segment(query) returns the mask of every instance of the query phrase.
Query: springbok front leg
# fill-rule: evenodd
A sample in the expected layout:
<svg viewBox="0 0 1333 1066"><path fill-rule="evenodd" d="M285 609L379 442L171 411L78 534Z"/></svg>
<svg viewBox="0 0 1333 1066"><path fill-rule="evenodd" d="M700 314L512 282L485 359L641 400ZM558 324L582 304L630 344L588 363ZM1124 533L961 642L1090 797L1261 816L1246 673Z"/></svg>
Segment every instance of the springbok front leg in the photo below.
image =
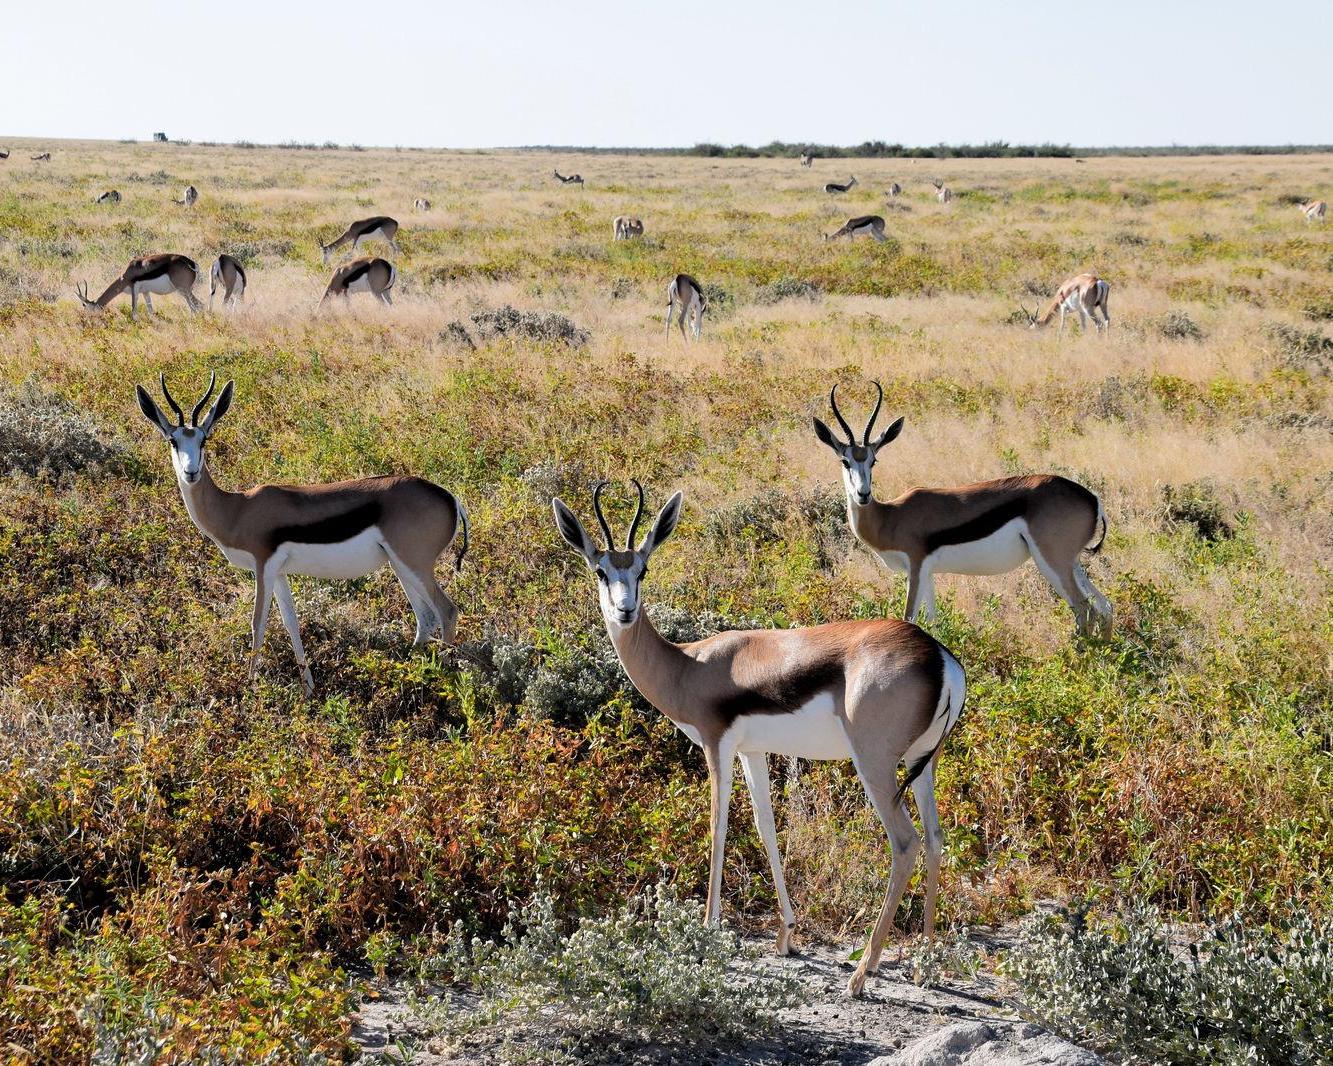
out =
<svg viewBox="0 0 1333 1066"><path fill-rule="evenodd" d="M255 573L255 599L252 617L252 645L248 667L248 680L253 682L256 678L270 610L271 601L274 594L274 578L270 575L271 561L261 563L257 562Z"/></svg>
<svg viewBox="0 0 1333 1066"><path fill-rule="evenodd" d="M313 678L303 646L300 635L299 623L291 590L286 575L278 574L274 581L274 588L282 620L291 640L295 659L306 687L307 695L312 695L314 690Z"/></svg>
<svg viewBox="0 0 1333 1066"><path fill-rule="evenodd" d="M722 879L730 799L733 779L733 752L722 752L716 744L708 744L705 749L710 785L710 853L709 884L704 923L712 925L720 924Z"/></svg>
<svg viewBox="0 0 1333 1066"><path fill-rule="evenodd" d="M772 805L771 786L766 753L742 753L740 757L743 773L751 798L757 829L765 848L774 882L782 922L777 941L776 953L781 956L789 955L790 939L794 926L794 914L786 888Z"/></svg>

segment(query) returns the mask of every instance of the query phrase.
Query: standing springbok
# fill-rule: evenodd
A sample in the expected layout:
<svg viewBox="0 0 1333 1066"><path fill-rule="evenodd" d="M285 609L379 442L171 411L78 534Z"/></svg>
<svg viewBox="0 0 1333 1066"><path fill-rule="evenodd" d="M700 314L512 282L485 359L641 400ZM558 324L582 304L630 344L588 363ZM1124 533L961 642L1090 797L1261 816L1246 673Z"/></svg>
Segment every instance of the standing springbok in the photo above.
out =
<svg viewBox="0 0 1333 1066"><path fill-rule="evenodd" d="M936 194L938 202L942 203L949 203L953 198L953 193L951 189L939 181L931 181L932 184L936 190Z"/></svg>
<svg viewBox="0 0 1333 1066"><path fill-rule="evenodd" d="M178 204L191 207L199 200L199 194L197 188L192 185L188 185L185 190L181 199L172 201Z"/></svg>
<svg viewBox="0 0 1333 1066"><path fill-rule="evenodd" d="M1319 200L1300 204L1299 208L1308 224L1317 221L1322 223L1325 218L1327 205L1325 201Z"/></svg>
<svg viewBox="0 0 1333 1066"><path fill-rule="evenodd" d="M49 151L34 155L29 158L33 161L51 161L51 154Z"/></svg>
<svg viewBox="0 0 1333 1066"><path fill-rule="evenodd" d="M1108 523L1098 496L1072 480L1052 474L1005 478L948 488L915 488L887 503L872 497L872 472L879 450L898 436L905 422L901 416L872 441L871 432L882 405L883 391L876 381L877 400L859 443L836 403L836 384L828 397L834 414L848 440L842 441L817 417L813 419L816 436L841 460L850 528L888 567L905 572L909 583L904 618L914 622L923 606L928 622L935 616L934 574L998 575L1013 570L1031 558L1052 588L1072 608L1080 634L1090 634L1095 616L1104 637L1109 638L1112 626L1112 606L1090 581L1080 561L1081 552L1097 553L1104 542ZM1091 541L1100 524L1102 534L1095 544Z"/></svg>
<svg viewBox="0 0 1333 1066"><path fill-rule="evenodd" d="M272 599L276 597L307 692L313 692L313 678L304 651L287 574L346 580L365 576L388 564L393 568L417 619L415 644L423 644L438 627L446 643L453 641L458 611L434 577L435 564L461 530L462 540L455 567L460 568L468 546L467 514L457 496L423 478L408 476L379 476L331 484L300 486L262 485L243 492L224 491L213 482L204 457L204 446L232 402L234 384L229 380L200 424L200 415L214 391L216 376L211 374L208 392L194 407L187 427L183 412L168 390L164 374L160 379L163 395L178 420L173 426L143 386L136 386L139 408L171 444L173 465L187 512L198 529L219 547L230 564L254 573L256 586L248 676L255 679Z"/></svg>
<svg viewBox="0 0 1333 1066"><path fill-rule="evenodd" d="M557 170L553 170L554 175L562 184L579 184L581 187L584 183L584 179L579 174L575 173L568 176L561 175Z"/></svg>
<svg viewBox="0 0 1333 1066"><path fill-rule="evenodd" d="M342 235L327 245L321 244L323 262L327 265L334 251L350 243L353 252L357 252L362 241L377 239L389 244L396 255L401 253L395 239L399 226L396 220L387 216L376 216L366 219L354 221Z"/></svg>
<svg viewBox="0 0 1333 1066"><path fill-rule="evenodd" d="M6 149L4 150L0 150L0 160L7 160L10 155L10 150Z"/></svg>
<svg viewBox="0 0 1333 1066"><path fill-rule="evenodd" d="M233 256L224 253L219 255L213 264L210 273L210 290L209 311L213 308L215 293L220 285L224 289L224 308L242 298L247 286L247 277L242 264Z"/></svg>
<svg viewBox="0 0 1333 1066"><path fill-rule="evenodd" d="M138 296L142 296L150 318L154 313L150 295L180 294L192 311L199 311L202 305L192 292L198 276L198 265L186 256L168 253L151 255L131 260L122 275L113 281L95 301L89 298L86 282L75 291L86 310L103 310L119 294L128 290L131 297L131 318L135 320Z"/></svg>
<svg viewBox="0 0 1333 1066"><path fill-rule="evenodd" d="M800 160L802 167L811 167L815 157L813 153L809 152L804 152L801 156Z"/></svg>
<svg viewBox="0 0 1333 1066"><path fill-rule="evenodd" d="M900 196L902 192L902 185L896 181L891 183L887 191L887 196L890 198L896 198Z"/></svg>
<svg viewBox="0 0 1333 1066"><path fill-rule="evenodd" d="M625 240L644 234L644 225L641 219L627 216L617 216L613 223L613 241Z"/></svg>
<svg viewBox="0 0 1333 1066"><path fill-rule="evenodd" d="M847 183L843 184L831 182L825 184L824 188L825 194L838 194L845 193L858 184L856 177L852 176Z"/></svg>
<svg viewBox="0 0 1333 1066"><path fill-rule="evenodd" d="M353 292L370 292L385 305L393 305L389 291L396 282L396 267L384 259L376 257L363 257L346 264L335 271L321 300L321 305L331 297L338 296L348 299Z"/></svg>
<svg viewBox="0 0 1333 1066"><path fill-rule="evenodd" d="M1060 317L1059 332L1062 336L1067 314L1075 311L1079 316L1081 329L1086 330L1089 316L1098 332L1110 326L1109 309L1109 283L1091 273L1082 273L1064 282L1055 295L1039 313L1031 313L1020 302L1020 307L1028 319L1029 329L1035 329L1048 325L1058 310ZM1099 321L1098 310L1102 316Z"/></svg>
<svg viewBox="0 0 1333 1066"><path fill-rule="evenodd" d="M425 198L417 198L414 202L414 209L419 212L429 212L431 209L431 201Z"/></svg>
<svg viewBox="0 0 1333 1066"><path fill-rule="evenodd" d="M874 215L851 217L834 233L824 235L824 241L830 241L845 236L850 239L859 236L868 236L879 242L885 242L885 221L882 216Z"/></svg>
<svg viewBox="0 0 1333 1066"><path fill-rule="evenodd" d="M679 519L683 495L674 493L637 549L633 543L644 505L643 488L635 481L640 500L623 550L617 550L599 501L605 481L594 490L594 510L607 544L602 549L560 498L552 500L557 530L597 576L602 619L626 673L636 689L704 751L710 783L711 843L705 922L720 922L723 866L734 761L738 755L772 873L782 923L775 946L779 955L788 954L795 916L787 894L773 816L767 753L825 760L850 758L889 839L893 858L884 904L847 991L859 996L868 973L874 973L922 844L903 800L911 789L925 834L926 893L924 919L926 936L932 937L943 841L935 798L935 769L939 751L962 713L965 695L965 671L946 648L911 623L883 619L833 623L807 628L726 632L680 646L663 638L642 608L640 589L651 556L669 538ZM896 778L900 761L908 768L901 785Z"/></svg>
<svg viewBox="0 0 1333 1066"><path fill-rule="evenodd" d="M686 274L678 274L668 286L668 305L666 317L666 330L669 338L673 313L677 313L677 323L683 338L687 339L686 324L688 318L693 336L696 341L700 339L703 316L706 308L706 299L701 286L694 278Z"/></svg>
<svg viewBox="0 0 1333 1066"><path fill-rule="evenodd" d="M122 195L115 189L103 192L94 199L94 204L120 203L122 199Z"/></svg>

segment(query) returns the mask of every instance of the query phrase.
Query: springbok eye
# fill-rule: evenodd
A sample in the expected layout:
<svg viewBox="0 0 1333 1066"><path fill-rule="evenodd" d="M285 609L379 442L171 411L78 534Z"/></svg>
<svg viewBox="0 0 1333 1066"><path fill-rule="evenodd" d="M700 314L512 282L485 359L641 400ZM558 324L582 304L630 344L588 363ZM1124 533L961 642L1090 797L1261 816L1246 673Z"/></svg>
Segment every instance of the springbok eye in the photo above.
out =
<svg viewBox="0 0 1333 1066"><path fill-rule="evenodd" d="M607 576L604 570L600 567L598 567L595 572L598 580L604 584L607 580Z"/></svg>
<svg viewBox="0 0 1333 1066"><path fill-rule="evenodd" d="M851 465L850 461L846 459L842 459L842 464L845 468L850 469Z"/></svg>

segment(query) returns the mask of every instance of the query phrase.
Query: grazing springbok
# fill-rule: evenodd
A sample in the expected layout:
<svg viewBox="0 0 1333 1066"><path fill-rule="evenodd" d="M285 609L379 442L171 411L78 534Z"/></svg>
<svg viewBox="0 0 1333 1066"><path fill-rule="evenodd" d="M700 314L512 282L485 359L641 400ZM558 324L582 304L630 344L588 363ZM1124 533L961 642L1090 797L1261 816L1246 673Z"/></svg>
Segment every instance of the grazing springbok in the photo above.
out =
<svg viewBox="0 0 1333 1066"><path fill-rule="evenodd" d="M51 154L49 151L34 155L29 158L33 161L51 161Z"/></svg>
<svg viewBox="0 0 1333 1066"><path fill-rule="evenodd" d="M932 185L935 187L937 200L941 203L949 203L953 198L953 193L951 189L939 181L931 181Z"/></svg>
<svg viewBox="0 0 1333 1066"><path fill-rule="evenodd" d="M858 184L856 177L852 176L847 183L843 184L831 182L825 184L824 188L825 194L838 194L845 193Z"/></svg>
<svg viewBox="0 0 1333 1066"><path fill-rule="evenodd" d="M566 176L560 174L557 170L553 170L554 175L562 184L579 184L581 187L584 183L584 179L577 173Z"/></svg>
<svg viewBox="0 0 1333 1066"><path fill-rule="evenodd" d="M122 201L122 196L118 191L113 189L103 192L94 199L94 204L118 203Z"/></svg>
<svg viewBox="0 0 1333 1066"><path fill-rule="evenodd" d="M811 167L815 158L813 153L809 152L806 152L801 154L800 162L803 167Z"/></svg>
<svg viewBox="0 0 1333 1066"><path fill-rule="evenodd" d="M1039 313L1031 313L1020 302L1020 307L1028 319L1029 329L1035 329L1048 325L1058 310L1060 318L1059 333L1062 335L1068 312L1076 312L1079 316L1081 329L1086 330L1089 316L1098 332L1110 326L1109 309L1109 283L1091 273L1082 273L1064 282L1055 295Z"/></svg>
<svg viewBox="0 0 1333 1066"><path fill-rule="evenodd" d="M219 255L213 264L210 273L210 291L209 310L212 310L216 291L221 286L224 291L224 308L242 298L247 286L247 277L242 264L233 256L224 253Z"/></svg>
<svg viewBox="0 0 1333 1066"><path fill-rule="evenodd" d="M424 198L417 198L414 202L414 209L419 212L429 212L431 209L431 200Z"/></svg>
<svg viewBox="0 0 1333 1066"><path fill-rule="evenodd" d="M838 230L831 234L824 234L825 242L844 237L853 238L859 236L868 236L879 242L885 242L885 221L882 216L874 215L851 217Z"/></svg>
<svg viewBox="0 0 1333 1066"><path fill-rule="evenodd" d="M198 277L198 265L186 256L168 253L145 256L131 260L122 275L113 281L96 300L89 299L86 281L76 292L85 309L102 311L119 294L128 290L131 297L131 318L135 320L138 296L142 296L150 318L155 314L150 296L177 293L182 296L192 311L199 311L202 305L192 291Z"/></svg>
<svg viewBox="0 0 1333 1066"><path fill-rule="evenodd" d="M199 418L213 391L217 377L211 374L208 392L194 407L188 427L182 410L169 393L164 375L160 379L163 395L178 420L172 425L143 386L136 386L139 408L171 444L173 465L187 512L198 529L219 547L230 564L254 573L256 586L248 676L256 676L272 599L276 597L307 692L313 692L313 677L302 645L288 574L347 580L367 575L388 564L393 568L416 617L416 645L423 644L438 627L447 643L454 639L458 610L434 578L435 563L462 530L456 565L460 569L468 546L467 513L455 495L423 478L407 476L379 476L331 484L300 486L262 485L243 492L224 491L213 482L204 457L204 445L232 403L233 383L229 380L201 423Z"/></svg>
<svg viewBox="0 0 1333 1066"><path fill-rule="evenodd" d="M321 244L323 262L327 265L334 251L350 243L353 252L358 251L362 241L378 239L388 244L397 255L401 253L395 239L399 226L396 220L387 216L376 216L353 222L342 235L327 245Z"/></svg>
<svg viewBox="0 0 1333 1066"><path fill-rule="evenodd" d="M1327 205L1325 201L1320 200L1300 204L1299 208L1308 224L1317 221L1322 223L1325 219Z"/></svg>
<svg viewBox="0 0 1333 1066"><path fill-rule="evenodd" d="M896 198L900 196L902 192L902 185L896 181L891 183L887 191L887 196L890 198Z"/></svg>
<svg viewBox="0 0 1333 1066"><path fill-rule="evenodd" d="M875 970L922 844L903 799L912 790L925 836L926 894L923 926L932 938L943 840L935 797L935 767L942 745L962 715L966 678L959 662L945 647L911 623L881 619L833 623L806 628L733 631L678 645L661 636L642 607L640 587L651 556L669 538L680 517L682 494L673 494L638 547L633 543L643 508L643 488L635 481L640 500L623 550L617 550L599 501L605 481L594 490L594 510L607 544L601 548L561 499L552 500L557 530L596 575L602 616L620 661L634 687L703 751L709 775L711 848L705 922L720 922L723 864L735 758L739 757L772 874L782 923L775 950L787 955L795 918L786 889L773 815L767 753L828 761L850 758L889 839L893 859L884 903L847 992L860 995L867 975ZM908 767L901 784L896 770L900 761Z"/></svg>
<svg viewBox="0 0 1333 1066"><path fill-rule="evenodd" d="M376 257L363 257L346 264L335 271L321 301L321 305L331 297L338 296L348 299L353 292L370 292L385 305L392 305L390 291L396 280L396 268L386 260Z"/></svg>
<svg viewBox="0 0 1333 1066"><path fill-rule="evenodd" d="M828 397L834 414L848 440L840 440L820 418L813 418L816 435L841 460L850 528L888 567L905 572L909 583L904 618L914 622L923 606L929 622L935 615L934 574L998 575L1013 570L1031 558L1052 588L1072 608L1080 634L1091 634L1095 615L1103 636L1109 638L1112 626L1112 606L1090 581L1080 561L1081 552L1098 553L1106 537L1106 517L1098 496L1076 482L1054 474L1010 477L949 488L915 488L887 503L872 497L872 472L879 450L898 436L905 421L900 417L872 441L871 432L882 405L883 393L877 381L877 400L859 443L836 403L836 384ZM1091 543L1100 524L1101 536Z"/></svg>
<svg viewBox="0 0 1333 1066"><path fill-rule="evenodd" d="M632 237L642 236L644 229L644 225L641 219L627 216L617 216L613 223L613 241L626 240Z"/></svg>
<svg viewBox="0 0 1333 1066"><path fill-rule="evenodd" d="M191 207L199 200L199 194L197 188L192 185L188 185L184 191L182 199L172 201L183 206Z"/></svg>
<svg viewBox="0 0 1333 1066"><path fill-rule="evenodd" d="M686 331L687 318L690 322L690 329L696 341L700 339L703 317L706 306L706 299L701 286L694 278L686 274L678 274L670 283L668 289L668 305L666 317L666 330L669 337L674 312L678 314L677 323L683 338L688 339Z"/></svg>
<svg viewBox="0 0 1333 1066"><path fill-rule="evenodd" d="M10 155L10 150L6 149L7 150L0 150L0 160L7 160Z"/></svg>

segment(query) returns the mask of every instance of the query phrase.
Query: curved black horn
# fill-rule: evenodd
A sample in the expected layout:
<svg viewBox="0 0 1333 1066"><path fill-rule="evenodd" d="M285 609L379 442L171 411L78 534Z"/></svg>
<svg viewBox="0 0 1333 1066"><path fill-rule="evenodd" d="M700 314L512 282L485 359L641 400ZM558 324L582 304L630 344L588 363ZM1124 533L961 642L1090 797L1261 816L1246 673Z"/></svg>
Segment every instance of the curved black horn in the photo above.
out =
<svg viewBox="0 0 1333 1066"><path fill-rule="evenodd" d="M863 438L863 445L868 446L871 431L882 407L883 395L882 387L878 381L874 382L877 392L877 400L874 408L866 425Z"/></svg>
<svg viewBox="0 0 1333 1066"><path fill-rule="evenodd" d="M831 390L829 399L835 417L846 435L849 444L854 443L855 435L852 429L843 416L838 407L836 401L836 395L837 385L835 384Z"/></svg>
<svg viewBox="0 0 1333 1066"><path fill-rule="evenodd" d="M610 482L603 480L596 485L593 498L595 515L604 534L608 551L614 549L614 541L611 530L603 514L600 501L601 493Z"/></svg>
<svg viewBox="0 0 1333 1066"><path fill-rule="evenodd" d="M636 488L638 496L637 508L630 527L626 544L626 550L633 550L636 531L645 506L645 494L641 483L636 479L631 479L632 483Z"/></svg>
<svg viewBox="0 0 1333 1066"><path fill-rule="evenodd" d="M184 426L185 422L185 417L183 412L169 391L165 378L165 373L161 372L159 377L161 389L165 398L178 420L178 426Z"/></svg>
<svg viewBox="0 0 1333 1066"><path fill-rule="evenodd" d="M195 406L192 411L191 418L191 425L197 428L199 417L204 408L211 396L214 390L216 381L216 376L215 372L210 372L210 383L206 392L203 397Z"/></svg>

